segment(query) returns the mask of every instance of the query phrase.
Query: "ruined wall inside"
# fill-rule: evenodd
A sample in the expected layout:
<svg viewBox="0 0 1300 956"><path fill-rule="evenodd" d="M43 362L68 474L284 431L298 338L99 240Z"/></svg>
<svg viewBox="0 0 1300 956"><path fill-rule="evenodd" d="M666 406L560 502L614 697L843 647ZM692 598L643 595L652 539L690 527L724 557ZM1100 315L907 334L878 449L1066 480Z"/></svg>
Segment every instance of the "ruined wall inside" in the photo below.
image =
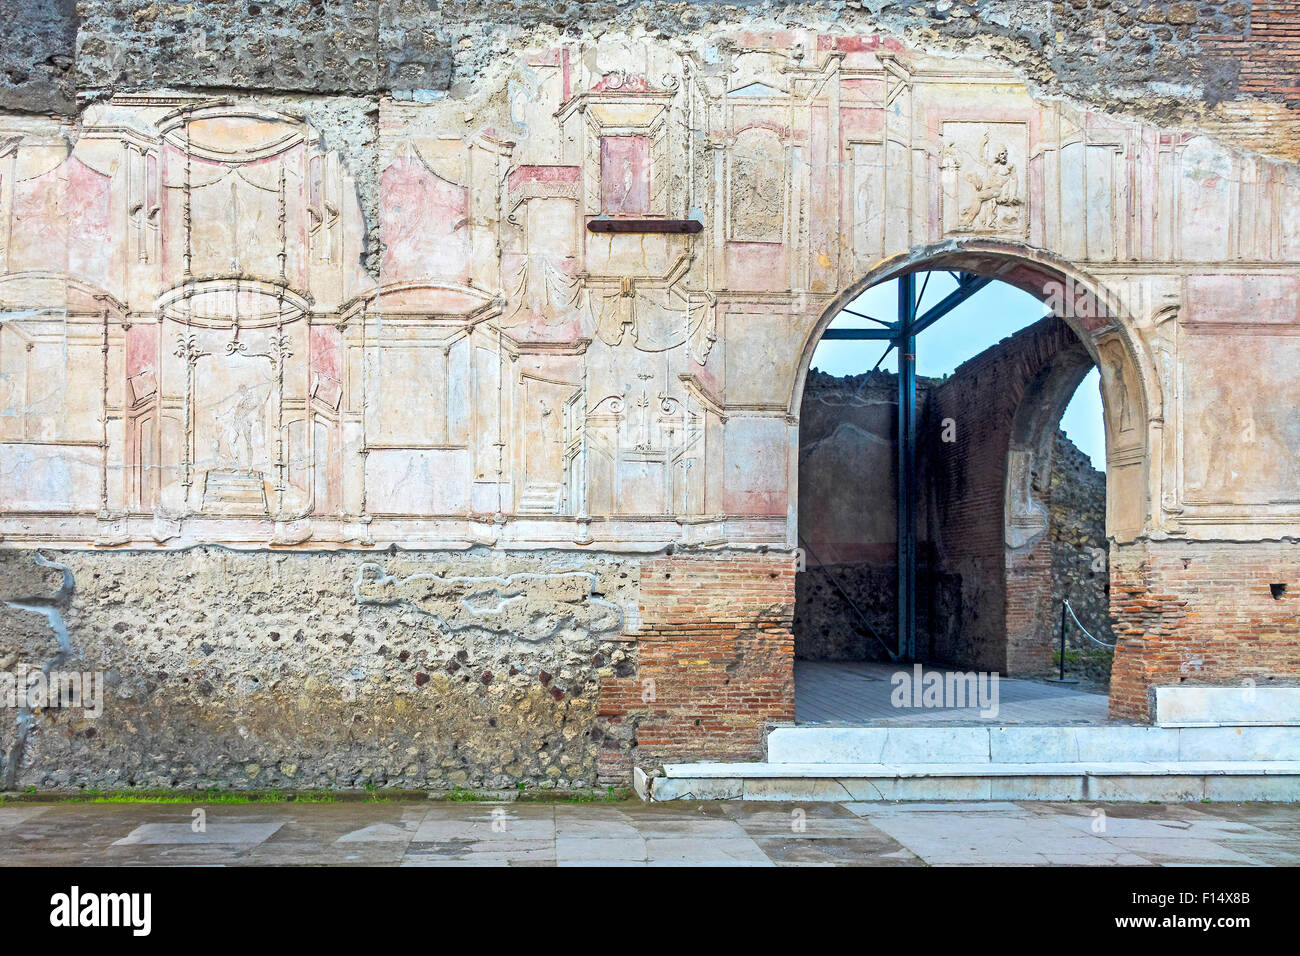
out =
<svg viewBox="0 0 1300 956"><path fill-rule="evenodd" d="M800 413L798 531L804 569L796 575L795 655L802 660L885 660L885 646L895 645L894 597L896 593L895 468L894 448L897 412L897 381L891 373L835 377L812 368L806 380Z"/></svg>
<svg viewBox="0 0 1300 956"><path fill-rule="evenodd" d="M801 408L799 438L799 537L804 569L796 576L795 652L798 659L842 661L889 660L888 650L896 649L896 483L897 377L889 372L838 377L812 370L806 379ZM928 510L920 509L918 516L918 652L924 657L940 635L954 631L960 618L959 581L938 571L928 527ZM936 380L918 379L918 408L923 414ZM923 457L917 465L922 489L929 485L930 462ZM929 491L920 491L920 500L929 501Z"/></svg>
<svg viewBox="0 0 1300 956"><path fill-rule="evenodd" d="M799 447L799 537L806 552L806 565L871 563L882 566L893 566L896 544L896 465L894 455L897 427L897 376L886 371L838 377L813 369L807 374L800 410ZM918 381L918 408L924 408L929 382Z"/></svg>
<svg viewBox="0 0 1300 956"><path fill-rule="evenodd" d="M1063 600L1068 600L1081 626L1104 644L1115 644L1110 618L1109 545L1105 531L1106 508L1105 475L1094 468L1090 459L1061 431L1057 436L1051 464L1048 532L1051 543L1052 607L1059 609ZM1108 684L1113 651L1089 639L1072 620L1067 629L1067 670L1070 676L1100 684Z"/></svg>
<svg viewBox="0 0 1300 956"><path fill-rule="evenodd" d="M1049 480L1059 417L1073 390L1066 381L1056 394L1047 394L1040 386L1059 362L1080 350L1078 337L1062 320L1050 316L1020 331L964 363L932 393L924 432L931 479L929 501L937 561L942 570L960 581L960 623L932 649L936 659L1002 673L1046 672L1051 662L1054 615L1051 610L1053 551L1049 527ZM1029 413L1042 420L1025 441L1017 441L1017 424Z"/></svg>
<svg viewBox="0 0 1300 956"><path fill-rule="evenodd" d="M894 647L896 578L894 477L897 381L891 373L836 377L813 370L806 381L800 428L800 539L806 569L796 577L795 650L798 659L860 661L888 660L885 647ZM1032 616L1036 632L1029 640L1047 649L1055 645L1061 600L1068 596L1085 627L1110 644L1105 478L1063 433L1055 430L1048 468L1051 476L1041 495L1050 565L1033 566L1037 579L1024 575L1034 600L1049 582L1053 617ZM990 459L969 457L929 434L944 427L933 415L926 419L924 449L918 460L919 499L932 505L918 523L918 649L922 655L933 655L935 647L960 654L964 623L961 575L938 570L955 566L932 537L927 521L940 492L932 485L936 477L964 486L971 476L952 476L953 470L987 466ZM1108 679L1109 655L1075 630L1069 640L1072 667L1103 684ZM995 347L1009 354L979 356L980 362L1023 371L1022 341L1014 337ZM979 512L958 529L949 528L943 539L958 542L969 535L973 522L997 522L996 512ZM918 407L924 410L939 380L918 381ZM1004 370L991 376L996 387L1009 380ZM995 572L982 587L997 587ZM975 440L991 440L986 432Z"/></svg>

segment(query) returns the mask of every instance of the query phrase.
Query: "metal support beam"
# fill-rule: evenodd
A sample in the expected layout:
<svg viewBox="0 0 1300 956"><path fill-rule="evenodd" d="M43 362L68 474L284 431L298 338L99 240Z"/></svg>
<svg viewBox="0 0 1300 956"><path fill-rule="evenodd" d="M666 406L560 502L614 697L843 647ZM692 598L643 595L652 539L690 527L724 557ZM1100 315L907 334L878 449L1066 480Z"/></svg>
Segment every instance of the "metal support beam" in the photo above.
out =
<svg viewBox="0 0 1300 956"><path fill-rule="evenodd" d="M900 333L894 344L898 347L897 504L897 558L898 580L897 609L898 653L903 660L913 660L916 652L915 629L916 539L915 499L917 423L916 418L916 337L914 329L916 318L916 287L914 274L907 274L898 279L898 329Z"/></svg>
<svg viewBox="0 0 1300 956"><path fill-rule="evenodd" d="M898 659L914 660L916 655L916 588L917 532L916 505L918 424L917 419L916 352L917 336L990 283L993 279L969 273L949 273L957 281L957 287L924 313L917 314L930 277L929 273L918 292L915 272L898 277L897 321L891 324L848 308L842 312L880 324L884 328L829 328L822 334L824 340L884 340L898 350L897 493L897 597L896 610Z"/></svg>
<svg viewBox="0 0 1300 956"><path fill-rule="evenodd" d="M937 321L990 283L992 278L971 274L962 274L955 289L913 322L913 332L918 335Z"/></svg>
<svg viewBox="0 0 1300 956"><path fill-rule="evenodd" d="M891 323L885 321L855 310L845 307L841 313L850 315L870 321L886 328L890 327Z"/></svg>
<svg viewBox="0 0 1300 956"><path fill-rule="evenodd" d="M876 340L893 341L897 334L892 325L890 327L881 329L859 328L827 328L822 335L822 340Z"/></svg>

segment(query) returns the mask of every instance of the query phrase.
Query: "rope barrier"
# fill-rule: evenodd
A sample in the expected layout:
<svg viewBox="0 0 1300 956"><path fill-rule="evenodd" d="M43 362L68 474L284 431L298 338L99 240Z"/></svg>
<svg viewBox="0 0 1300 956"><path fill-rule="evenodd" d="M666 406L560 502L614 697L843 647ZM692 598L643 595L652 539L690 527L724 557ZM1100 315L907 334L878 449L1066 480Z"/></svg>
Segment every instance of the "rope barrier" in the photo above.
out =
<svg viewBox="0 0 1300 956"><path fill-rule="evenodd" d="M1091 634L1082 624L1079 620L1068 600L1064 600L1063 602L1075 624L1088 638L1098 645L1109 648L1115 648L1118 644L1111 644L1101 641Z"/></svg>

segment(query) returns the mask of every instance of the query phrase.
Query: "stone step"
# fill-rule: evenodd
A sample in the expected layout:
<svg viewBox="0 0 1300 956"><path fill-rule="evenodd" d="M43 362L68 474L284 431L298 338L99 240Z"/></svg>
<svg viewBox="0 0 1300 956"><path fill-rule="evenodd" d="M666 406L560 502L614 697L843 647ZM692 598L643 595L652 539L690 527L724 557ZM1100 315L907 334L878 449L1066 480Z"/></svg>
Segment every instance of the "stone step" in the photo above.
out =
<svg viewBox="0 0 1300 956"><path fill-rule="evenodd" d="M1157 727L1120 725L1074 726L892 727L792 727L775 729L768 734L768 762L772 764L900 764L968 763L973 764L1090 762L1116 759L1146 761L1300 761L1300 727L1272 726Z"/></svg>
<svg viewBox="0 0 1300 956"><path fill-rule="evenodd" d="M1300 687L1260 687L1252 685L1234 687L1180 686L1155 687L1155 725L1164 727L1271 726L1300 726Z"/></svg>
<svg viewBox="0 0 1300 956"><path fill-rule="evenodd" d="M1209 761L1121 761L1002 763L965 762L912 764L858 763L828 764L718 763L670 764L651 775L636 767L634 785L641 798L648 801L729 799L788 801L975 800L1210 801L1300 801L1300 761Z"/></svg>

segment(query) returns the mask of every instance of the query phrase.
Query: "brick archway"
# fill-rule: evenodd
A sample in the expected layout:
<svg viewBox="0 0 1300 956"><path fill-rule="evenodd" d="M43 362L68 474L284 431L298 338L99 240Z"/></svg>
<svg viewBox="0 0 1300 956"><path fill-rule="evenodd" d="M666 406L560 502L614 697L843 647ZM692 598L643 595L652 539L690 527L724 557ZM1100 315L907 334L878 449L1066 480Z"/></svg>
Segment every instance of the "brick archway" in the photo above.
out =
<svg viewBox="0 0 1300 956"><path fill-rule="evenodd" d="M1008 671L1043 671L1051 666L1061 608L1053 603L1052 544L1050 535L1051 479L1059 426L1066 407L1089 372L1096 366L1080 339L1059 319L1038 328L1027 348L1016 355L1023 373L1018 385L1024 385L1009 423L1007 447L1001 461L1005 462L1003 528L1006 607L1004 612Z"/></svg>

